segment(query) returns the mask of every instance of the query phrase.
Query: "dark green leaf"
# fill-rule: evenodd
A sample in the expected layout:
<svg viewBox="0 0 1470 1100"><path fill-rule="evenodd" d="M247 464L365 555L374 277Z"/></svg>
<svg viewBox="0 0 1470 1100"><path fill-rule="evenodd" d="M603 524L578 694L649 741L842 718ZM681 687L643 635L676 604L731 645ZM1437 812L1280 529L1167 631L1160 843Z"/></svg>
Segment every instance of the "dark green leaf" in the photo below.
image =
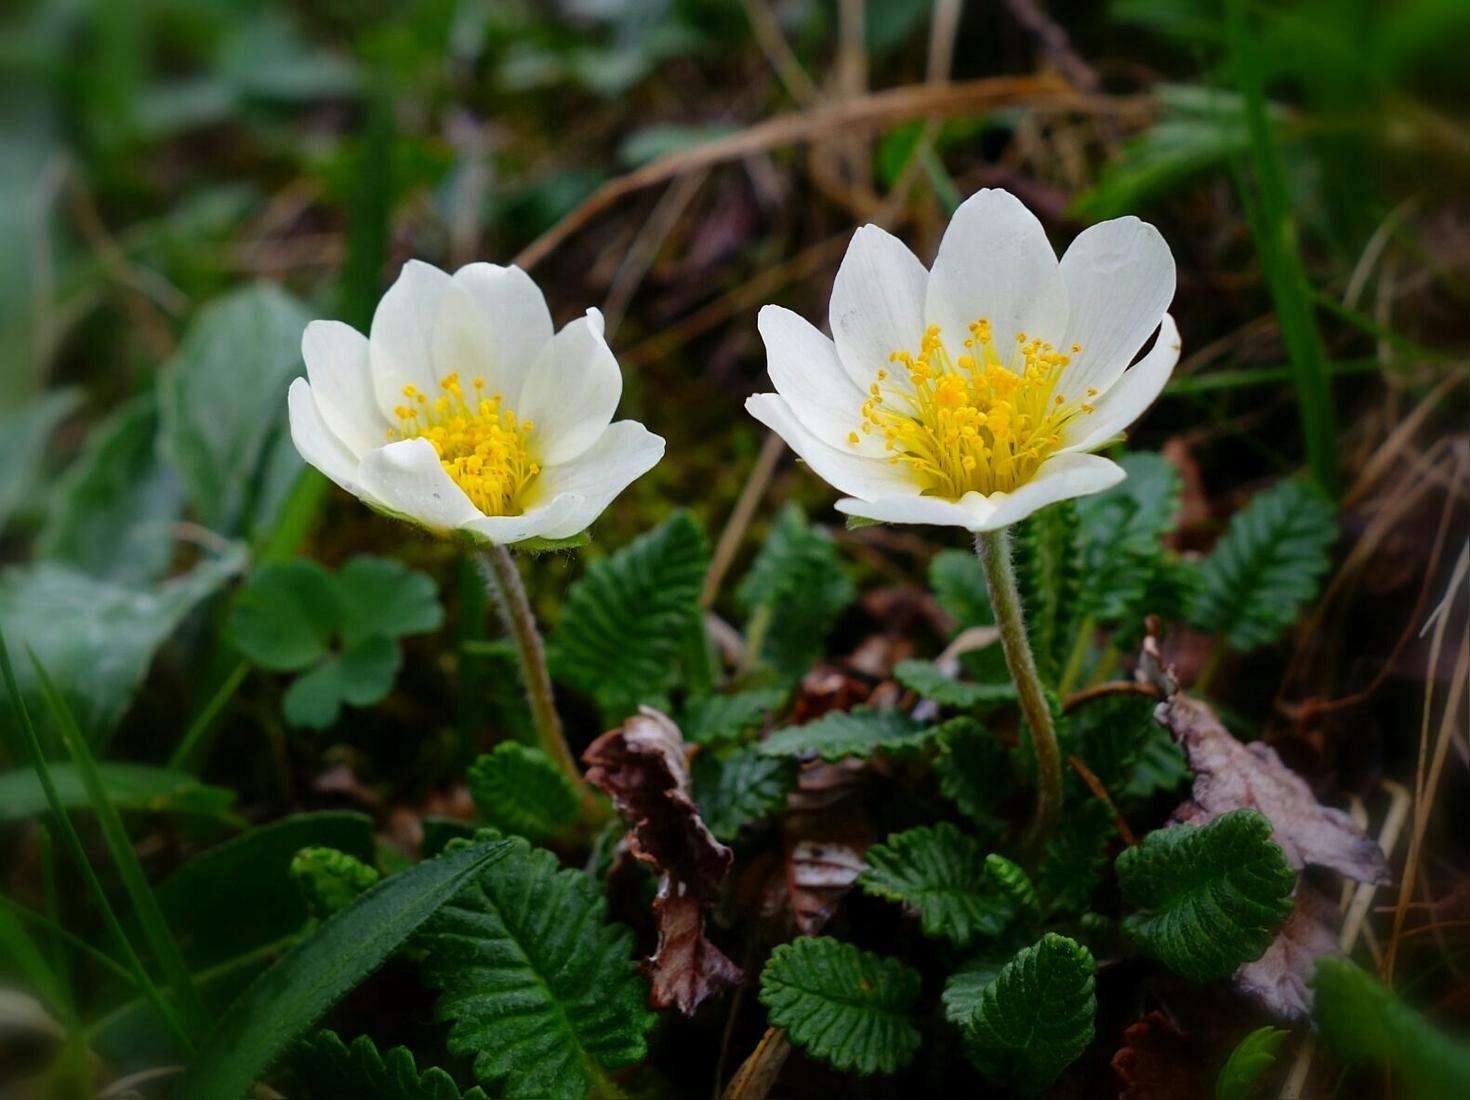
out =
<svg viewBox="0 0 1470 1100"><path fill-rule="evenodd" d="M550 657L554 675L597 699L606 722L621 721L641 702L657 699L672 687L678 678L677 660L691 625L699 622L698 599L709 563L704 535L690 515L679 513L610 557L593 564L568 593L564 612L553 638Z"/></svg>
<svg viewBox="0 0 1470 1100"><path fill-rule="evenodd" d="M947 548L939 552L930 562L928 573L929 585L940 605L955 621L957 630L978 626L993 625L994 620L983 570L977 556L971 552Z"/></svg>
<svg viewBox="0 0 1470 1100"><path fill-rule="evenodd" d="M378 967L435 913L479 874L505 858L512 846L510 841L491 840L465 845L387 879L326 921L255 981L219 1020L190 1064L181 1087L182 1100L239 1100L295 1038L313 1024L332 1004Z"/></svg>
<svg viewBox="0 0 1470 1100"><path fill-rule="evenodd" d="M934 662L910 659L899 662L893 670L894 678L904 687L942 706L966 710L980 708L992 709L1015 701L1016 691L1013 683L977 683L959 680L946 675Z"/></svg>
<svg viewBox="0 0 1470 1100"><path fill-rule="evenodd" d="M77 458L52 492L47 521L37 540L36 556L68 563L95 577L126 585L145 585L155 583L166 571L175 540L174 525L181 509L182 493L177 477L162 459L157 446L158 417L155 396L147 393L121 406L91 433Z"/></svg>
<svg viewBox="0 0 1470 1100"><path fill-rule="evenodd" d="M391 690L402 659L401 649L394 641L383 635L372 635L348 644L339 657L341 696L346 703L355 706L367 706L381 701Z"/></svg>
<svg viewBox="0 0 1470 1100"><path fill-rule="evenodd" d="M499 744L491 753L481 755L469 769L466 779L470 794L485 821L504 831L537 840L552 836L577 821L578 813L577 795L569 781L542 750L512 742Z"/></svg>
<svg viewBox="0 0 1470 1100"><path fill-rule="evenodd" d="M1092 1042L1096 1009L1094 986L1095 961L1089 951L1071 939L1049 932L1037 943L1020 951L981 991L973 1013L962 1023L966 1052L986 1077L1008 1081L1020 1092L1037 1092L1049 1086Z"/></svg>
<svg viewBox="0 0 1470 1100"><path fill-rule="evenodd" d="M1221 635L1232 648L1246 650L1268 643L1296 618L1302 605L1313 598L1330 563L1329 552L1337 534L1333 507L1320 492L1302 480L1288 480L1256 495L1246 507L1232 518L1225 532L1201 567L1199 585L1186 611L1189 622L1204 630Z"/></svg>
<svg viewBox="0 0 1470 1100"><path fill-rule="evenodd" d="M1087 907L1100 882L1106 866L1107 849L1116 831L1111 816L1103 803L1089 794L1084 800L1069 806L1055 834L1047 841L1037 872L1037 885L1049 911L1055 913L1076 913Z"/></svg>
<svg viewBox="0 0 1470 1100"><path fill-rule="evenodd" d="M323 1030L298 1044L292 1059L293 1076L296 1086L291 1095L302 1100L485 1100L485 1094L477 1086L463 1093L449 1074L435 1066L420 1072L410 1051L401 1045L381 1054L369 1036L360 1036L348 1047L333 1031Z"/></svg>
<svg viewBox="0 0 1470 1100"><path fill-rule="evenodd" d="M344 642L349 645L373 635L394 638L437 630L444 619L433 579L392 560L360 554L349 560L336 574L345 610L342 631Z"/></svg>
<svg viewBox="0 0 1470 1100"><path fill-rule="evenodd" d="M282 697L282 713L292 725L315 729L325 729L335 723L340 714L343 694L343 688L340 663L335 657L329 657L295 679Z"/></svg>
<svg viewBox="0 0 1470 1100"><path fill-rule="evenodd" d="M177 352L161 372L159 388L163 443L203 524L216 531L233 535L266 530L303 466L285 430L286 392L291 379L300 373L300 336L312 316L305 307L272 284L260 283L236 291L205 306L188 329Z"/></svg>
<svg viewBox="0 0 1470 1100"><path fill-rule="evenodd" d="M506 1097L580 1100L606 1081L606 1071L638 1063L645 1055L644 1035L653 1018L647 1008L648 987L631 958L634 943L628 929L606 921L606 903L596 882L578 870L558 869L554 855L514 839L508 857L492 864L430 922L417 942L424 950L428 982L441 990L437 1013L452 1024L447 1044L454 1054L474 1057L476 1074L483 1082L501 1082ZM451 842L451 853L466 842Z"/></svg>
<svg viewBox="0 0 1470 1100"><path fill-rule="evenodd" d="M969 718L957 718L944 723L938 730L939 753L934 763L941 790L988 837L998 837L1005 827L998 810L1014 786L1010 756L995 735L979 722Z"/></svg>
<svg viewBox="0 0 1470 1100"><path fill-rule="evenodd" d="M742 828L769 818L784 808L787 795L796 781L790 762L761 755L753 746L738 748L722 755L709 748L696 754L691 767L693 793L703 820L717 839L729 843L734 842Z"/></svg>
<svg viewBox="0 0 1470 1100"><path fill-rule="evenodd" d="M1064 501L1035 512L1018 526L1014 542L1015 564L1029 634L1038 670L1046 683L1054 684L1067 656L1067 650L1078 624L1076 616L1080 605L1081 575L1077 549L1077 515L1075 501Z"/></svg>
<svg viewBox="0 0 1470 1100"><path fill-rule="evenodd" d="M1077 500L1079 556L1086 584L1080 587L1077 619L1103 623L1126 621L1152 610L1143 604L1156 565L1163 553L1162 536L1173 527L1179 504L1180 478L1174 466L1161 455L1141 452L1125 455L1121 462L1127 474L1124 481L1105 492Z"/></svg>
<svg viewBox="0 0 1470 1100"><path fill-rule="evenodd" d="M120 762L98 764L102 782L112 803L121 811L173 814L231 819L235 792L227 788L206 785L187 773L145 765ZM19 820L47 812L48 804L34 769L26 769L0 774L0 821ZM74 764L52 764L51 774L63 805L70 809L87 809L91 804Z"/></svg>
<svg viewBox="0 0 1470 1100"><path fill-rule="evenodd" d="M840 562L834 542L810 526L798 505L790 504L784 509L768 535L750 569L736 591L737 600L754 616L759 608L767 618L760 652L777 670L792 678L802 676L823 650L825 640L840 612L855 598L856 588Z"/></svg>
<svg viewBox="0 0 1470 1100"><path fill-rule="evenodd" d="M690 703L686 709L680 727L687 743L708 744L742 739L745 735L762 727L769 714L783 704L787 694L784 689L753 689L727 694L706 695Z"/></svg>
<svg viewBox="0 0 1470 1100"><path fill-rule="evenodd" d="M921 1041L912 1013L921 985L920 975L897 960L884 957L828 937L805 937L775 947L761 975L760 1001L767 1007L772 1025L786 1029L791 1041L817 1058L837 1068L866 1074L894 1072L911 1060Z"/></svg>
<svg viewBox="0 0 1470 1100"><path fill-rule="evenodd" d="M1240 964L1259 958L1290 911L1296 877L1271 835L1271 822L1254 810L1240 809L1223 815L1201 827L1181 825L1149 833L1139 845L1123 852L1116 861L1118 880L1126 900L1142 911L1125 917L1124 928L1144 952L1193 982L1204 982L1229 976Z"/></svg>
<svg viewBox="0 0 1470 1100"><path fill-rule="evenodd" d="M16 507L25 501L40 473L48 441L59 422L77 406L81 395L76 389L54 391L30 402L17 403L12 393L4 392L5 408L0 414L0 469L5 472L0 480L0 532Z"/></svg>
<svg viewBox="0 0 1470 1100"><path fill-rule="evenodd" d="M347 609L336 578L316 562L303 558L289 562L264 566L254 571L240 592L230 613L228 628L234 645L259 667L277 671L292 671L304 668L324 655L346 619Z"/></svg>
<svg viewBox="0 0 1470 1100"><path fill-rule="evenodd" d="M1401 1001L1392 990L1346 959L1327 956L1319 959L1312 983L1315 993L1314 1015L1321 1033L1332 1051L1343 1061L1366 1061L1391 1067L1412 1100L1437 1100L1470 1094L1470 1044L1446 1035Z"/></svg>
<svg viewBox="0 0 1470 1100"><path fill-rule="evenodd" d="M830 763L847 756L866 757L877 751L898 751L919 747L932 738L940 727L921 726L899 711L858 708L848 712L834 711L804 725L788 727L774 732L759 745L759 751L769 756L802 756L816 754Z"/></svg>
<svg viewBox="0 0 1470 1100"><path fill-rule="evenodd" d="M925 935L947 938L958 946L966 946L978 936L991 937L998 935L1015 915L1015 907L986 874L986 853L979 843L945 821L934 827L916 827L889 836L886 842L871 846L864 857L868 867L858 878L858 885L867 893L904 904L918 912Z"/></svg>

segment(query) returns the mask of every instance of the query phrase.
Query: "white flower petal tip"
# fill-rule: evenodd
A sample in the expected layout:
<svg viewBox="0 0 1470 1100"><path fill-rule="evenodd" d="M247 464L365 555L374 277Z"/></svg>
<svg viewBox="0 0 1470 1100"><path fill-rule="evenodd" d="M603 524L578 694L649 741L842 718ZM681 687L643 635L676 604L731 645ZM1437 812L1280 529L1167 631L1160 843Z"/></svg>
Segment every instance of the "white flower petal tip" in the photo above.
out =
<svg viewBox="0 0 1470 1100"><path fill-rule="evenodd" d="M576 537L632 482L663 458L664 442L633 421L610 423L623 389L620 368L605 339L605 320L595 308L556 333L542 292L522 269L473 262L450 275L421 261L409 261L377 306L368 337L336 321L313 321L302 336L308 377L292 384L288 401L293 441L304 459L376 511L419 525L434 534L504 545L531 540L562 541Z"/></svg>
<svg viewBox="0 0 1470 1100"><path fill-rule="evenodd" d="M790 311L767 305L758 318L775 393L757 394L745 403L750 414L780 435L816 473L844 495L838 511L878 522L949 525L977 532L1005 527L1052 503L1105 490L1125 476L1120 466L1090 453L1120 435L1160 393L1179 357L1179 333L1166 311L1175 291L1175 262L1156 228L1131 217L1085 230L1060 262L1041 224L1017 198L1001 190L984 190L962 203L946 232L931 272L899 241L871 225L856 231L833 285L830 340ZM1128 366L1153 331L1159 336L1137 365Z"/></svg>

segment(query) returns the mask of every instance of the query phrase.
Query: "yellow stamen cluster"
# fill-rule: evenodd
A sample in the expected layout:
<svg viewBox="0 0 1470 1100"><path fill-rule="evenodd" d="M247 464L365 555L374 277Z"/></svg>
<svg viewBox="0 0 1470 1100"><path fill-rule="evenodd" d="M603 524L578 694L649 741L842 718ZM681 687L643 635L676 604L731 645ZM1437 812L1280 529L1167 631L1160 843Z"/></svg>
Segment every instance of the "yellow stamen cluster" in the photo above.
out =
<svg viewBox="0 0 1470 1100"><path fill-rule="evenodd" d="M970 325L964 353L951 358L935 325L924 333L918 354L895 350L889 360L905 371L911 387L895 386L887 369L880 370L861 409L860 433L881 435L891 463L909 465L920 478L925 493L956 501L968 492L1014 491L1062 444L1064 427L1074 418L1094 411L1089 404L1070 402L1055 390L1064 369L1081 347L1073 345L1070 355L1057 352L1051 344L1019 333L1013 353L1004 360L993 342L990 322L983 318ZM861 440L857 431L847 437L854 445Z"/></svg>
<svg viewBox="0 0 1470 1100"><path fill-rule="evenodd" d="M524 510L522 499L526 488L541 470L532 457L530 443L534 425L530 419L519 419L498 394L485 395L483 378L473 379L471 395L467 398L456 373L440 381L441 394L432 399L410 383L402 391L408 402L395 408L400 427L388 430L390 441L425 437L433 446L446 472L464 491L474 505L487 515L518 515Z"/></svg>

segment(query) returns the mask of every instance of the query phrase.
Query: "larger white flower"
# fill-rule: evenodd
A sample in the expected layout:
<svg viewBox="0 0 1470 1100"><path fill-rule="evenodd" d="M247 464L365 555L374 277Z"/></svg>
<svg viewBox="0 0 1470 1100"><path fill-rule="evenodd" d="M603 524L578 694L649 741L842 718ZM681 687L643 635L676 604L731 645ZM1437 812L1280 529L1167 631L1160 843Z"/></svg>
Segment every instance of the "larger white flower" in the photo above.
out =
<svg viewBox="0 0 1470 1100"><path fill-rule="evenodd" d="M758 320L776 393L754 395L745 404L750 413L780 435L815 472L847 496L836 507L851 515L885 522L957 525L976 532L1004 528L1049 503L1107 489L1125 476L1117 464L1091 453L1115 438L1155 400L1179 358L1178 330L1166 311L1175 291L1175 266L1167 245L1154 227L1129 216L1081 232L1059 263L1039 221L1009 192L982 189L957 209L930 272L899 240L871 224L856 232L836 277L830 307L831 340L790 310L766 305ZM1159 334L1142 360L1133 360L1155 329Z"/></svg>
<svg viewBox="0 0 1470 1100"><path fill-rule="evenodd" d="M344 489L376 508L440 533L464 532L479 541L505 545L533 538L566 539L584 530L628 484L659 462L665 442L635 421L610 422L623 390L620 369L604 338L602 314L594 308L555 334L544 296L520 268L473 263L450 275L428 264L411 260L377 306L367 338L343 322L313 320L302 337L307 378L294 381L288 394L292 437L303 458Z"/></svg>

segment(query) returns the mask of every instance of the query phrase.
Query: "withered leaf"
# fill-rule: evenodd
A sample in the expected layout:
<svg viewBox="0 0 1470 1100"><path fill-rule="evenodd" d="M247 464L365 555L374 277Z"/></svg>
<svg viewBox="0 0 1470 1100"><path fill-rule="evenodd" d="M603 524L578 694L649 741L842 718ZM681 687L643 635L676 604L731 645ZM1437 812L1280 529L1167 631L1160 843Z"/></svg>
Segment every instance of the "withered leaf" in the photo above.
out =
<svg viewBox="0 0 1470 1100"><path fill-rule="evenodd" d="M1183 748L1195 777L1192 800L1176 810L1175 819L1201 825L1220 815L1242 807L1257 809L1273 823L1273 838L1280 844L1289 864L1297 870L1309 863L1328 867L1359 881L1383 883L1390 879L1389 867L1381 849L1344 812L1319 804L1307 783L1283 764L1274 749L1261 743L1243 744L1233 737L1207 705L1178 691L1159 705L1155 713Z"/></svg>
<svg viewBox="0 0 1470 1100"><path fill-rule="evenodd" d="M1341 916L1337 905L1308 883L1300 882L1293 910L1264 954L1259 958L1242 966L1233 977L1234 988L1258 1003L1264 1009L1284 1021L1297 1022L1306 1020L1311 1015L1312 993L1308 982L1321 956L1340 953L1337 936Z"/></svg>
<svg viewBox="0 0 1470 1100"><path fill-rule="evenodd" d="M656 953L643 964L652 984L652 1000L657 1007L676 1006L690 1016L701 1002L724 987L744 980L742 972L705 937L705 923L713 900L733 861L733 852L713 836L701 818L690 793L689 776L682 735L673 721L657 710L643 706L638 713L594 741L584 753L588 781L610 796L618 812L631 824L630 849L636 857L653 865L661 874L658 896L653 906L659 937Z"/></svg>
<svg viewBox="0 0 1470 1100"><path fill-rule="evenodd" d="M1209 1095L1209 1082L1204 1073L1202 1053L1196 1044L1161 1013L1155 1011L1129 1025L1124 1033L1124 1046L1113 1055L1111 1066L1122 1084L1118 1100L1182 1100Z"/></svg>
<svg viewBox="0 0 1470 1100"><path fill-rule="evenodd" d="M816 934L829 920L866 865L862 857L875 838L873 827L857 795L864 789L865 762L848 759L830 765L816 760L801 767L796 788L789 794L786 827L787 894L797 929L806 936Z"/></svg>

